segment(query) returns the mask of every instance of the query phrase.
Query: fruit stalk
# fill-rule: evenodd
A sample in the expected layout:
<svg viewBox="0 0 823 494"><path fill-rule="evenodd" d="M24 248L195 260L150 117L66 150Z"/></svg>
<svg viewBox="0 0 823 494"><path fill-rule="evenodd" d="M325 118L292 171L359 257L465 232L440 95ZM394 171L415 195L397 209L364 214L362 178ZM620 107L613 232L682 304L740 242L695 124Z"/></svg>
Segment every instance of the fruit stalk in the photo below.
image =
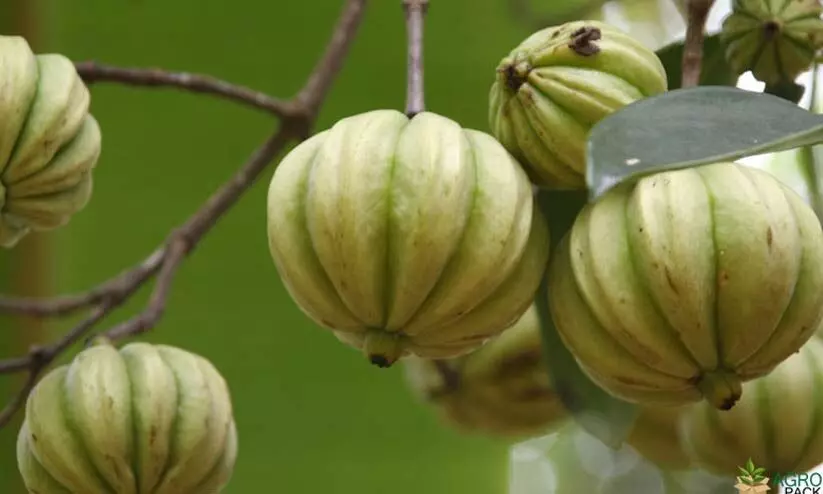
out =
<svg viewBox="0 0 823 494"><path fill-rule="evenodd" d="M700 79L702 66L703 52L704 31L708 15L714 3L714 0L686 0L687 26L682 63L682 74L681 87L685 88L697 86Z"/></svg>
<svg viewBox="0 0 823 494"><path fill-rule="evenodd" d="M423 32L424 18L428 8L428 0L403 0L403 7L405 12L407 35L408 54L406 114L410 118L425 110L423 72Z"/></svg>

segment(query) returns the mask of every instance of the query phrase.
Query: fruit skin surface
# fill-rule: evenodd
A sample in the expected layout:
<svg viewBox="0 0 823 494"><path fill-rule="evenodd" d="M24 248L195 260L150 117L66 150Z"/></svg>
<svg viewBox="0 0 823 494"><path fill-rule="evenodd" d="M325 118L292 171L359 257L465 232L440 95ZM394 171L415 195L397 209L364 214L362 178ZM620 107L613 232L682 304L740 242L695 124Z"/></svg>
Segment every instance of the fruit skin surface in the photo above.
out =
<svg viewBox="0 0 823 494"><path fill-rule="evenodd" d="M568 418L568 413L553 388L544 357L536 307L532 305L517 323L474 352L453 359L434 361L413 357L403 361L406 376L412 390L419 398L435 407L444 421L464 432L479 433L515 440L546 433Z"/></svg>
<svg viewBox="0 0 823 494"><path fill-rule="evenodd" d="M735 408L727 412L718 412L703 404L690 407L682 421L681 435L688 452L700 466L709 471L730 475L738 474L738 468L751 458L755 465L765 468L768 476L774 478L775 474L801 473L811 470L823 462L823 393L823 340L813 338L794 354L767 375L744 384L744 396Z"/></svg>
<svg viewBox="0 0 823 494"><path fill-rule="evenodd" d="M640 406L639 414L626 442L642 456L656 465L667 470L678 471L686 470L692 468L692 461L684 449L679 433L679 422L688 406Z"/></svg>
<svg viewBox="0 0 823 494"><path fill-rule="evenodd" d="M823 9L819 0L734 0L731 14L724 20L720 36L726 47L726 59L737 73L741 74L751 70L755 78L767 84L775 84L786 81L793 81L802 73L810 69L816 54L823 46L823 21L820 17Z"/></svg>
<svg viewBox="0 0 823 494"><path fill-rule="evenodd" d="M525 167L534 183L542 187L557 189L585 189L586 141L590 129L603 118L630 103L666 91L668 82L663 65L655 53L621 30L600 21L576 21L540 30L527 38L499 62L489 96L489 120L492 133Z"/></svg>
<svg viewBox="0 0 823 494"><path fill-rule="evenodd" d="M0 117L0 227L0 247L13 248L28 232L50 230L66 225L71 217L86 206L92 194L92 174L101 151L101 134L97 121L88 113L90 94L70 59L58 54L34 55L25 39L15 36L0 36Z"/></svg>
<svg viewBox="0 0 823 494"><path fill-rule="evenodd" d="M17 450L18 466L28 492L42 494L173 494L179 493L212 494L220 492L230 479L237 454L237 433L227 383L212 364L202 357L174 347L132 342L119 350L104 341L84 350L69 364L54 369L37 384L27 401L24 421L18 435Z"/></svg>
<svg viewBox="0 0 823 494"><path fill-rule="evenodd" d="M682 405L706 399L714 408L731 409L742 393L741 383L765 375L800 348L818 328L823 317L823 233L814 212L797 194L766 172L733 163L718 163L650 175L632 183L620 184L583 209L569 232L560 242L549 271L549 303L560 336L586 372L606 390L629 401L647 404Z"/></svg>
<svg viewBox="0 0 823 494"><path fill-rule="evenodd" d="M410 119L396 110L375 110L345 118L297 146L281 161L269 185L267 209L269 249L284 285L300 309L317 324L331 330L343 342L364 352L374 365L387 368L400 358L413 354L425 358L448 358L469 352L516 322L531 304L549 257L548 228L533 199L532 186L523 170L505 149L488 134L464 128L450 119L425 111Z"/></svg>

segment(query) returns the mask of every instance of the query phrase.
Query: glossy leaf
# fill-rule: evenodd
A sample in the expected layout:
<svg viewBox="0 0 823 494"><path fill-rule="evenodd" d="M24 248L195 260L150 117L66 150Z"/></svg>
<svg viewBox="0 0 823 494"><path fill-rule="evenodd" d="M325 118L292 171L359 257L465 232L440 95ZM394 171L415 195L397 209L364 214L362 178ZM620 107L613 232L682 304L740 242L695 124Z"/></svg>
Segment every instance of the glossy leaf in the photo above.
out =
<svg viewBox="0 0 823 494"><path fill-rule="evenodd" d="M579 366L575 358L562 341L553 323L548 302L548 285L545 276L534 300L540 321L545 354L548 362L548 371L554 387L563 403L577 423L590 434L609 446L616 449L620 447L628 436L639 411L637 405L614 397L594 383ZM571 227L579 212L587 202L585 191L557 191L541 190L538 194L538 202L549 223L553 252L562 237Z"/></svg>
<svg viewBox="0 0 823 494"><path fill-rule="evenodd" d="M738 76L728 63L725 56L725 45L721 42L718 34L705 37L703 51L703 61L700 82L700 86L735 86L738 80ZM668 79L669 90L679 89L681 85L682 71L682 60L684 48L683 39L660 48L656 53L664 66Z"/></svg>
<svg viewBox="0 0 823 494"><path fill-rule="evenodd" d="M776 96L727 87L709 86L674 90L630 104L598 122L589 134L587 146L587 179L590 199L598 197L618 183L661 171L684 168L721 161L733 161L747 156L784 150L823 142L823 116L815 114Z"/></svg>

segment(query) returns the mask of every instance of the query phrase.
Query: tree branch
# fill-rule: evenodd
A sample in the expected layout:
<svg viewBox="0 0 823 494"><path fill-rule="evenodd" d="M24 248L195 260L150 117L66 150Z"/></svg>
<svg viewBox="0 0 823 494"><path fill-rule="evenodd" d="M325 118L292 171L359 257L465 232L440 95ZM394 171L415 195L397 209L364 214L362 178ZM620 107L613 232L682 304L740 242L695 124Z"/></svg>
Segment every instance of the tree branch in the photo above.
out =
<svg viewBox="0 0 823 494"><path fill-rule="evenodd" d="M409 118L425 110L423 67L423 31L425 15L428 9L428 0L403 0L403 7L405 12L408 54L407 59L407 81L406 114Z"/></svg>
<svg viewBox="0 0 823 494"><path fill-rule="evenodd" d="M682 60L682 72L681 87L685 88L699 85L702 67L704 34L706 22L715 0L686 0L687 22L687 30L684 43L684 50Z"/></svg>
<svg viewBox="0 0 823 494"><path fill-rule="evenodd" d="M166 241L140 264L83 293L42 300L0 296L0 311L42 317L61 316L83 309L90 309L86 318L55 342L45 346L32 348L28 355L0 361L0 374L28 371L28 378L18 393L0 413L0 427L6 424L23 405L41 373L62 353L88 335L112 310L121 305L143 285L156 276L156 281L149 301L141 313L101 333L113 340L136 335L152 328L162 317L175 274L180 264L271 163L292 141L306 138L337 74L340 70L363 17L366 0L347 0L325 51L301 90L290 101L281 101L261 93L205 76L150 69L117 68L86 62L77 64L78 71L87 82L105 81L140 86L169 86L192 92L216 95L270 112L282 119L278 130L262 144L232 178L218 189L185 223L170 234Z"/></svg>
<svg viewBox="0 0 823 494"><path fill-rule="evenodd" d="M126 68L103 65L93 61L75 63L78 73L88 85L98 82L114 82L126 85L144 87L172 87L189 92L214 95L272 113L277 116L289 116L296 114L296 106L293 102L276 99L264 93L241 86L236 85L205 75L182 72L170 72L154 68Z"/></svg>

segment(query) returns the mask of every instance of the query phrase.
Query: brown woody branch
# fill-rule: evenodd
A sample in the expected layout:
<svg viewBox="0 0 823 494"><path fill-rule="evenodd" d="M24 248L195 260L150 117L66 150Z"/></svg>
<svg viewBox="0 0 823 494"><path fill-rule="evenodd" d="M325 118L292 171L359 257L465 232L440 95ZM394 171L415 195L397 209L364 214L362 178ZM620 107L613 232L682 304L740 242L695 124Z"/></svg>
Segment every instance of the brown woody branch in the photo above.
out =
<svg viewBox="0 0 823 494"><path fill-rule="evenodd" d="M27 372L27 379L20 390L0 413L0 427L4 426L24 404L42 372L62 353L85 337L113 310L123 303L152 278L156 279L150 299L143 311L131 318L103 332L108 338L117 339L135 335L152 328L162 317L173 279L179 265L290 142L306 138L350 47L362 19L367 0L347 0L325 51L299 93L291 100L281 101L264 94L201 75L165 72L157 69L116 68L87 62L77 64L78 71L87 83L106 81L138 86L170 86L191 92L217 95L267 111L281 118L279 129L261 145L233 177L223 185L184 223L170 234L165 243L139 264L84 293L47 299L22 299L0 296L0 311L41 317L65 315L83 309L89 309L87 317L58 340L48 345L35 347L25 356L0 361L0 373Z"/></svg>
<svg viewBox="0 0 823 494"><path fill-rule="evenodd" d="M682 69L681 88L698 86L701 76L703 55L704 33L708 15L713 5L715 0L686 0L686 7L687 29L684 42L684 50L682 60Z"/></svg>
<svg viewBox="0 0 823 494"><path fill-rule="evenodd" d="M220 80L207 75L195 74L184 72L171 72L160 69L134 68L126 68L103 65L93 61L75 63L77 71L88 85L99 82L114 82L130 86L147 87L171 87L194 93L208 94L220 97L266 111L278 116L287 116L295 113L296 108L292 101L285 101L273 98L267 94Z"/></svg>

